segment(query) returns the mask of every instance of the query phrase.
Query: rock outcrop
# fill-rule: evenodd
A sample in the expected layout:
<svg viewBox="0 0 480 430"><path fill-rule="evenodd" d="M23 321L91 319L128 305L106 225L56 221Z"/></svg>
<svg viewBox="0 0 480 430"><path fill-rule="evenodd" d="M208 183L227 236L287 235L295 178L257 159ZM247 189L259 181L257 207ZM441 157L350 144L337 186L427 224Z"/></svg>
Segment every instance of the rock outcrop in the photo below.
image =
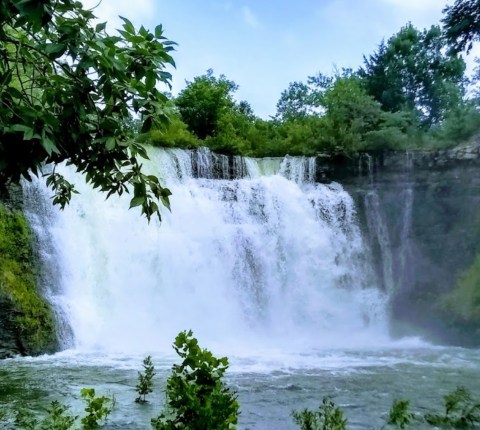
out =
<svg viewBox="0 0 480 430"><path fill-rule="evenodd" d="M37 355L43 353L56 351L57 346L54 316L50 306L40 293L38 287L38 266L34 248L34 239L22 210L22 193L20 187L12 187L7 190L3 190L0 196L0 358L10 357L14 355Z"/></svg>
<svg viewBox="0 0 480 430"><path fill-rule="evenodd" d="M479 139L453 149L440 151L383 152L373 154L364 154L354 159L335 160L320 166L320 171L327 172L329 179L340 181L356 200L359 218L371 251L379 283L391 295L391 307L394 335L420 335L435 342L467 346L480 346L480 267L477 271L480 252L480 145Z"/></svg>

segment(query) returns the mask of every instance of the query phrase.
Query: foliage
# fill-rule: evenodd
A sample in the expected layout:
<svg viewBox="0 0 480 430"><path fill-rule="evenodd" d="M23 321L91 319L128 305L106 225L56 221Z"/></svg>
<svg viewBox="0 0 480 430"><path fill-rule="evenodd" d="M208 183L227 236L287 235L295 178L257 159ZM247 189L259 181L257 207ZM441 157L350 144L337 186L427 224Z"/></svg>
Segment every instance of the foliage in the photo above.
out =
<svg viewBox="0 0 480 430"><path fill-rule="evenodd" d="M466 142L480 130L480 111L475 100L469 100L451 109L446 115L444 120L440 126L433 127L428 133L432 139L433 146L444 147L452 147Z"/></svg>
<svg viewBox="0 0 480 430"><path fill-rule="evenodd" d="M172 115L169 123L161 128L156 128L137 137L137 142L141 143L145 143L153 146L171 148L180 148L189 149L197 147L200 145L200 140L188 130L187 126L181 119L179 115L176 113Z"/></svg>
<svg viewBox="0 0 480 430"><path fill-rule="evenodd" d="M351 77L340 77L335 80L331 87L324 93L322 103L325 108L326 134L328 141L327 148L331 150L338 151L354 152L362 148L363 136L368 132L376 128L380 120L381 111L380 106L372 97L368 95L358 77L353 76Z"/></svg>
<svg viewBox="0 0 480 430"><path fill-rule="evenodd" d="M480 253L469 268L459 276L456 286L450 293L443 298L442 302L442 306L452 314L454 318L463 321L475 323L480 326Z"/></svg>
<svg viewBox="0 0 480 430"><path fill-rule="evenodd" d="M470 392L465 387L458 387L455 391L444 396L445 414L427 414L424 419L430 424L441 428L464 429L476 429L480 424L480 402L473 399Z"/></svg>
<svg viewBox="0 0 480 430"><path fill-rule="evenodd" d="M29 430L69 430L73 428L77 419L77 417L68 414L69 410L67 406L63 405L57 401L53 401L48 409L46 409L46 417L40 420L34 417L32 413L24 410L17 411L15 418L15 425L19 428Z"/></svg>
<svg viewBox="0 0 480 430"><path fill-rule="evenodd" d="M445 49L445 42L441 30L438 26L432 26L429 30L419 31L412 24L408 24L386 42L382 42L377 51L368 58L364 58L364 68L360 70L360 74L364 80L368 93L381 103L382 108L388 111L399 111L405 109L416 112L417 116L427 128L442 121L449 109L459 104L464 93L464 79L465 63L461 58L451 51Z"/></svg>
<svg viewBox="0 0 480 430"><path fill-rule="evenodd" d="M444 27L445 37L456 52L467 50L468 53L472 48L473 42L480 40L480 0L456 0L452 6L446 6L442 13L446 14L442 20Z"/></svg>
<svg viewBox="0 0 480 430"><path fill-rule="evenodd" d="M155 371L151 356L147 356L143 361L144 372L138 372L138 382L136 386L136 390L139 395L135 401L139 403L146 403L146 395L153 392L153 378L155 375Z"/></svg>
<svg viewBox="0 0 480 430"><path fill-rule="evenodd" d="M216 136L207 138L204 143L213 150L225 154L233 155L237 154L248 155L253 155L252 144L252 136L255 132L255 126L256 118L251 115L247 107L240 105L235 105L230 109L224 111L218 119Z"/></svg>
<svg viewBox="0 0 480 430"><path fill-rule="evenodd" d="M48 409L46 409L46 416L38 420L32 412L25 410L19 410L15 411L15 424L16 428L28 430L68 430L78 428L77 425L78 416L73 416L69 414L69 407L62 404L57 401L53 401ZM81 396L87 404L85 410L86 414L81 418L82 430L91 430L99 427L99 421L106 419L112 410L106 405L112 400L106 397L95 397L95 390L84 388L81 391Z"/></svg>
<svg viewBox="0 0 480 430"><path fill-rule="evenodd" d="M22 353L33 354L53 350L56 340L55 325L52 311L49 305L41 296L36 286L37 276L37 270L33 253L33 236L26 219L21 211L10 209L0 203L0 297L6 297L12 302L15 312L15 326L18 331L17 335Z"/></svg>
<svg viewBox="0 0 480 430"><path fill-rule="evenodd" d="M77 417L68 414L69 408L66 406L61 404L57 401L53 401L49 409L47 407L47 416L41 423L39 427L40 430L68 430L73 427Z"/></svg>
<svg viewBox="0 0 480 430"><path fill-rule="evenodd" d="M276 105L277 111L275 117L282 121L301 119L315 112L316 102L316 98L313 89L307 84L300 82L291 82L287 89L282 92L279 100Z"/></svg>
<svg viewBox="0 0 480 430"><path fill-rule="evenodd" d="M167 403L166 410L156 418L152 419L152 427L157 430L172 430L176 429L197 430L226 430L236 428L239 405L235 395L227 388L222 380L228 365L227 357L219 358L214 357L210 351L200 348L197 341L192 335L191 331L183 331L176 337L173 347L182 360L181 364L173 366L171 376L167 379L166 397Z"/></svg>
<svg viewBox="0 0 480 430"><path fill-rule="evenodd" d="M292 414L294 420L301 430L345 430L346 428L347 421L344 417L343 411L331 401L329 397L324 397L318 411L313 411L306 409L302 411L294 411Z"/></svg>
<svg viewBox="0 0 480 430"><path fill-rule="evenodd" d="M149 220L154 213L160 216L157 200L168 206L169 191L161 186L157 178L143 174L137 157L146 157L143 147L131 139L131 115L142 118L142 131L147 132L155 122L164 122L168 119L167 98L157 88L157 84L170 85L171 75L164 70L166 65L175 65L170 54L174 44L164 38L162 26L157 26L153 33L142 27L137 31L128 19L123 18L123 27L118 36L110 36L105 32L106 23L93 24L94 16L92 12L84 9L81 2L70 0L5 0L0 2L1 23L0 36L0 185L9 181L18 182L21 176L29 179L31 172L39 176L45 163L51 163L54 167L46 182L55 192L54 202L63 207L70 201L74 188L56 171L55 166L63 162L73 165L86 179L88 183L110 195L133 191L131 207L140 206Z"/></svg>
<svg viewBox="0 0 480 430"><path fill-rule="evenodd" d="M95 396L95 390L92 388L88 389L84 387L81 391L81 396L86 403L86 407L85 409L86 415L80 419L84 430L89 430L94 429L99 427L99 421L106 420L111 411L111 407L106 406L113 401L109 398L104 396L98 397Z"/></svg>
<svg viewBox="0 0 480 430"><path fill-rule="evenodd" d="M403 429L411 423L414 419L414 415L409 411L409 407L410 403L408 400L394 400L393 404L388 416L387 423L401 429Z"/></svg>
<svg viewBox="0 0 480 430"><path fill-rule="evenodd" d="M195 77L193 81L187 83L186 88L181 91L175 100L175 104L182 119L188 127L188 129L200 139L204 139L209 136L213 137L217 135L218 131L218 124L221 116L225 111L233 108L234 103L232 94L236 91L238 87L234 82L229 80L222 74L218 79L213 75L213 70L209 69L205 75Z"/></svg>

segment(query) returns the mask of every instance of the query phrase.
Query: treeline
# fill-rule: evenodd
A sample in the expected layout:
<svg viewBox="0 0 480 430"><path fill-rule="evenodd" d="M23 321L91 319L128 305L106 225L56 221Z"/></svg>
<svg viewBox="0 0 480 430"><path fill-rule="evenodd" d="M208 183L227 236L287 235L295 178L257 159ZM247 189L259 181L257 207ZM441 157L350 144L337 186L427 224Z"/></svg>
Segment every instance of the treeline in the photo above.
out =
<svg viewBox="0 0 480 430"><path fill-rule="evenodd" d="M365 58L358 70L340 69L329 75L319 73L309 77L306 82L293 82L280 94L276 114L268 120L258 118L247 101L236 102L235 95L238 85L223 75L215 76L212 70L191 80L178 95L170 100L171 120L169 124L139 136L140 141L158 146L190 148L203 145L222 153L257 157L291 155L313 155L320 152L339 153L354 153L359 151L381 149L425 149L452 146L466 140L480 129L480 93L475 86L480 77L480 67L470 77L466 77L466 66L461 53L470 47L472 37L468 40L457 40L459 23L467 15L472 22L472 10L479 15L478 6L473 2L470 11L468 2L461 2L462 10L446 7L443 27L435 26L421 31L409 23L386 41L382 41L375 52Z"/></svg>

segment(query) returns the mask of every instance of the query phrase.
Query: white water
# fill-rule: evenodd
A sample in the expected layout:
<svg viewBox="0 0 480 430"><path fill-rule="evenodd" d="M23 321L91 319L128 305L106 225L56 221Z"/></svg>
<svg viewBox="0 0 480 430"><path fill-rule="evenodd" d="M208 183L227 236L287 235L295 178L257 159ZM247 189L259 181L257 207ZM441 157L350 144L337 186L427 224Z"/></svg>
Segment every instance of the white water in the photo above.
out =
<svg viewBox="0 0 480 430"><path fill-rule="evenodd" d="M237 180L214 179L214 167L224 175L228 175L229 163L206 152L195 155L197 161L192 165L192 153L180 150L151 150L151 160L146 167L159 176L172 192L172 214L164 210L162 223L149 223L134 210L128 211L128 197L104 200L104 196L85 185L82 178L65 168L63 173L76 183L80 193L63 212L50 207L49 192L41 182L25 187L28 215L41 240L45 268L44 285L60 316L68 323L61 333L65 344L79 351L103 351L107 353L142 353L148 351L170 351L171 342L180 330L192 329L203 345L229 355L251 356L266 350L278 350L302 353L325 348L346 347L368 347L388 342L386 310L387 299L374 285L366 250L357 224L352 200L339 184L314 184L314 159L235 160L239 168L231 177L246 176ZM194 179L194 172L204 178Z"/></svg>

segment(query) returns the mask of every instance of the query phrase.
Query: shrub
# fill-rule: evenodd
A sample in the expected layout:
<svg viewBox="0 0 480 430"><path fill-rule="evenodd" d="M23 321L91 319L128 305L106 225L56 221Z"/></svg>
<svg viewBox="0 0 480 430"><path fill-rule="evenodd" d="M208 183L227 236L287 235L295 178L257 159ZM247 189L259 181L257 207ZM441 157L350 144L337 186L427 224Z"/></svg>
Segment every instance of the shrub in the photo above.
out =
<svg viewBox="0 0 480 430"><path fill-rule="evenodd" d="M346 428L347 420L345 419L343 411L331 401L329 397L324 397L318 411L312 411L305 409L302 411L293 411L292 415L295 422L300 428L302 430L345 430Z"/></svg>
<svg viewBox="0 0 480 430"><path fill-rule="evenodd" d="M224 357L219 359L214 357L210 351L200 348L197 341L192 335L192 331L183 332L177 336L173 347L182 360L181 364L173 366L171 376L167 379L166 398L167 403L165 411L151 421L153 428L157 430L172 430L176 429L195 430L227 430L236 428L239 407L236 395L227 388L222 379L228 367L228 359Z"/></svg>
<svg viewBox="0 0 480 430"><path fill-rule="evenodd" d="M394 400L393 404L388 416L387 423L401 429L403 429L413 421L414 416L409 410L409 406L410 402L407 400Z"/></svg>
<svg viewBox="0 0 480 430"><path fill-rule="evenodd" d="M465 388L460 386L454 391L444 396L445 414L432 413L425 415L426 422L436 427L456 429L478 429L480 424L480 402L473 399L470 392Z"/></svg>
<svg viewBox="0 0 480 430"><path fill-rule="evenodd" d="M86 414L81 420L84 430L89 430L94 429L99 427L99 421L106 420L112 409L106 405L112 401L110 398L102 396L103 397L95 397L95 390L92 388L83 388L81 391L81 397L83 398L87 405L85 409Z"/></svg>
<svg viewBox="0 0 480 430"><path fill-rule="evenodd" d="M144 373L138 371L138 383L136 386L136 390L139 395L135 401L138 403L146 403L146 395L153 392L153 378L155 375L154 366L151 359L151 356L147 356L143 361Z"/></svg>

